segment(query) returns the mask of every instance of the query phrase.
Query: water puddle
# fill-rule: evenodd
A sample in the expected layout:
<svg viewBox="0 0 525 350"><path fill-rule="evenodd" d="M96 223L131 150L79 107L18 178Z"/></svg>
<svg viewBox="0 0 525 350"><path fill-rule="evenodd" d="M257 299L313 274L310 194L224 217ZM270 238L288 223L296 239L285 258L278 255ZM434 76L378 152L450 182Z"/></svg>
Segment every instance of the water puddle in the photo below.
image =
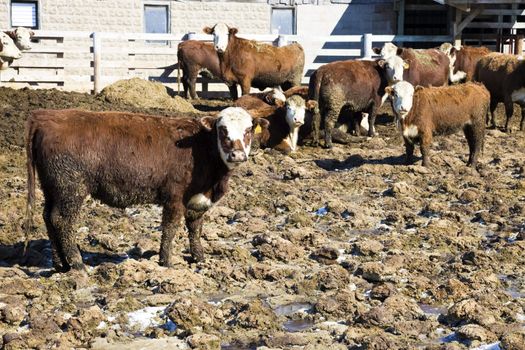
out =
<svg viewBox="0 0 525 350"><path fill-rule="evenodd" d="M275 314L279 316L288 316L299 312L304 313L306 313L312 310L313 305L309 303L303 303L297 302L299 303L293 303L277 306L274 310Z"/></svg>
<svg viewBox="0 0 525 350"><path fill-rule="evenodd" d="M501 274L503 275L498 276L500 280L503 284L505 287L505 292L510 295L513 299L525 298L525 292L523 288L523 284L522 284L518 281L510 276Z"/></svg>
<svg viewBox="0 0 525 350"><path fill-rule="evenodd" d="M443 315L447 314L448 309L446 307L442 306L434 306L429 304L423 303L419 303L418 305L424 313L425 315L438 317L438 316L443 314Z"/></svg>
<svg viewBox="0 0 525 350"><path fill-rule="evenodd" d="M327 206L323 206L315 211L314 214L321 217L327 215L329 211Z"/></svg>
<svg viewBox="0 0 525 350"><path fill-rule="evenodd" d="M313 320L299 319L301 320L290 320L283 323L283 329L288 332L300 332L306 330L311 329L314 325L315 324Z"/></svg>

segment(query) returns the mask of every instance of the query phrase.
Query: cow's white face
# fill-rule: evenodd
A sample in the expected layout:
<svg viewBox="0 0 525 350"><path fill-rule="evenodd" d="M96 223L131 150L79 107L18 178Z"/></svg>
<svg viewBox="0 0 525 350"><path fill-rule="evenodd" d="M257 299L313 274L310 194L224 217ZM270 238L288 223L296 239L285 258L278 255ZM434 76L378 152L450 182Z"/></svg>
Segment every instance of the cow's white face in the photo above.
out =
<svg viewBox="0 0 525 350"><path fill-rule="evenodd" d="M403 120L410 111L412 107L413 102L414 88L412 84L406 81L402 81L395 84L388 88L388 92L392 101L392 105L395 113Z"/></svg>
<svg viewBox="0 0 525 350"><path fill-rule="evenodd" d="M35 33L31 30L27 28L23 27L19 27L14 30L16 36L15 45L21 50L31 50L31 38L34 34Z"/></svg>
<svg viewBox="0 0 525 350"><path fill-rule="evenodd" d="M382 58L386 59L397 55L397 53L398 47L395 45L391 43L385 43L382 49L381 50L380 54Z"/></svg>
<svg viewBox="0 0 525 350"><path fill-rule="evenodd" d="M275 101L279 101L283 103L283 105L286 101L286 98L281 88L273 88L271 92L270 93L271 98L274 100L274 104L279 104L279 102L275 102Z"/></svg>
<svg viewBox="0 0 525 350"><path fill-rule="evenodd" d="M18 59L22 57L22 54L13 41L8 35L3 32L0 32L0 57L5 58L7 58Z"/></svg>
<svg viewBox="0 0 525 350"><path fill-rule="evenodd" d="M394 55L385 59L384 67L386 74L387 79L390 84L403 80L404 69L408 69L408 65L400 56Z"/></svg>
<svg viewBox="0 0 525 350"><path fill-rule="evenodd" d="M229 37L229 28L226 24L222 23L218 23L214 26L213 30L214 42L214 46L217 52L222 53L226 51L228 43Z"/></svg>
<svg viewBox="0 0 525 350"><path fill-rule="evenodd" d="M287 99L285 104L286 106L286 121L290 128L292 130L303 125L305 121L305 112L306 108L304 99L298 95L294 95Z"/></svg>
<svg viewBox="0 0 525 350"><path fill-rule="evenodd" d="M232 169L241 163L247 160L250 152L253 135L253 128L252 117L243 108L237 107L230 107L223 110L219 113L216 125L218 138L218 146L221 158L229 169Z"/></svg>

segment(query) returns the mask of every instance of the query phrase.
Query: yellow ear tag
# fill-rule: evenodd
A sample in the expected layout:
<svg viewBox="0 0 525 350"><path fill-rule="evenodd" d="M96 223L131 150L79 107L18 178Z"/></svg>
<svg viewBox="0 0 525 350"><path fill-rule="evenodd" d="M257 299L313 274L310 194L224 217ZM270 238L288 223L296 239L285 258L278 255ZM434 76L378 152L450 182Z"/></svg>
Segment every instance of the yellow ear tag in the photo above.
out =
<svg viewBox="0 0 525 350"><path fill-rule="evenodd" d="M410 67L408 63L406 62L403 63L403 68L406 69L408 69Z"/></svg>
<svg viewBox="0 0 525 350"><path fill-rule="evenodd" d="M254 131L254 134L257 134L262 132L262 129L260 125L257 125Z"/></svg>

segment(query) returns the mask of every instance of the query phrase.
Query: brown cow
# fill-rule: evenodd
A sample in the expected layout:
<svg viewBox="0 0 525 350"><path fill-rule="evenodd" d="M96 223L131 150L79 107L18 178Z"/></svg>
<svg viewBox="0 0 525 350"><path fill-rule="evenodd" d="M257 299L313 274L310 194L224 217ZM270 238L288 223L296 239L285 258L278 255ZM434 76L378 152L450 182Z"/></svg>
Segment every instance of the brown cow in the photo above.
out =
<svg viewBox="0 0 525 350"><path fill-rule="evenodd" d="M403 80L409 82L415 86L419 85L428 87L431 86L443 86L448 84L450 67L449 60L446 54L437 49L422 49L400 48L391 43L385 43L382 49L374 48L374 52L381 55L382 58L388 61L396 55L402 58L406 64L403 74Z"/></svg>
<svg viewBox="0 0 525 350"><path fill-rule="evenodd" d="M248 94L251 86L264 90L265 88L280 86L284 90L300 85L303 74L304 62L305 61L303 48L300 44L296 43L281 47L277 47L251 40L242 39L236 36L238 29L229 27L223 23L217 23L213 28L205 27L203 32L214 35L214 45L219 56L222 79L231 85L236 83L241 85L243 95Z"/></svg>
<svg viewBox="0 0 525 350"><path fill-rule="evenodd" d="M491 97L490 105L491 119L491 127L496 127L494 112L499 102L503 102L505 106L506 117L505 128L505 132L510 132L509 123L514 111L513 103L518 103L521 107L521 115L520 130L523 131L525 124L525 60L520 60L517 56L506 54L492 53L481 58L477 63L474 75L474 80L483 83L490 93Z"/></svg>
<svg viewBox="0 0 525 350"><path fill-rule="evenodd" d="M392 103L392 108L396 114L397 119L405 144L407 165L412 162L415 142L420 142L424 166L430 165L429 152L433 134L448 134L463 128L469 147L469 156L468 165L475 167L480 152L483 146L485 127L484 119L487 115L490 101L490 94L482 84L474 83L469 83L451 86L426 88L419 86L414 89L413 85L404 80L386 88Z"/></svg>
<svg viewBox="0 0 525 350"><path fill-rule="evenodd" d="M30 223L35 194L35 168L38 173L45 200L43 215L53 250L53 265L59 271L83 268L82 258L76 244L72 227L78 215L85 197L89 195L111 206L121 208L136 204L151 203L163 206L162 224L163 230L160 249L160 265L170 266L172 240L183 215L189 233L190 251L194 260L201 261L204 257L200 239L204 213L225 194L231 171L241 163L247 161L255 126L260 124L267 128L267 120L253 120L251 116L241 108L230 107L220 112L218 118L204 117L199 119L185 118L171 118L120 112L91 112L76 110L36 110L28 120L26 129L28 166L28 219Z"/></svg>
<svg viewBox="0 0 525 350"><path fill-rule="evenodd" d="M285 154L289 154L297 149L297 145L299 138L299 131L305 122L305 115L313 109L312 101L305 102L305 99L299 95L291 95L286 101L284 105L280 106L276 106L268 105L248 112L255 118L266 118L269 122L269 127L261 133L256 135L262 147L273 148Z"/></svg>
<svg viewBox="0 0 525 350"><path fill-rule="evenodd" d="M179 69L183 71L182 80L184 92L184 97L188 99L188 90L190 98L195 99L198 98L195 87L198 74L202 74L206 72L209 78L217 77L221 78L219 62L219 58L212 43L210 43L194 40L190 40L179 43L177 52L178 62L178 76L180 77ZM234 100L238 98L237 88L237 84L227 84L229 88L231 97Z"/></svg>
<svg viewBox="0 0 525 350"><path fill-rule="evenodd" d="M268 91L257 93L252 93L242 96L233 103L234 106L241 107L247 110L264 108L270 106L284 106L286 99L285 94L278 88L274 88Z"/></svg>
<svg viewBox="0 0 525 350"><path fill-rule="evenodd" d="M311 75L309 85L309 100L313 100L319 103L313 118L313 145L318 144L321 119L324 119L325 139L325 147L332 148L332 130L340 116L346 112L354 114L364 112L369 114L369 125L368 136L374 136L374 126L377 109L381 106L385 88L388 84L386 61L349 60L333 62L322 66ZM393 60L398 60L394 67L388 68L394 70L396 76L401 78L403 69L402 60L394 57ZM353 116L354 128L357 134L360 135L360 118Z"/></svg>
<svg viewBox="0 0 525 350"><path fill-rule="evenodd" d="M457 47L453 46L449 43L444 43L440 46L440 50L444 52L448 56L450 63L450 68L449 79L451 83L457 83L465 81L472 81L476 65L480 58L492 52L486 47L461 46Z"/></svg>

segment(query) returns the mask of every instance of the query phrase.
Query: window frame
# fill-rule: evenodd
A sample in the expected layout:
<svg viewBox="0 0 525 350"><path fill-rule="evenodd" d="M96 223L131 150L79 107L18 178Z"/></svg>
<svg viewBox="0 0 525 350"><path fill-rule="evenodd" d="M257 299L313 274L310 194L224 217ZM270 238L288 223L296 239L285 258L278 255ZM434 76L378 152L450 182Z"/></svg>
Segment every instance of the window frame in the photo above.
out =
<svg viewBox="0 0 525 350"><path fill-rule="evenodd" d="M23 26L31 29L36 30L40 29L41 23L40 15L41 11L41 7L40 9L41 4L39 0L10 0L9 5L9 23L11 28L14 28L13 21L13 13L12 9L13 7L13 3L18 3L35 4L36 13L35 20L36 21L35 26Z"/></svg>
<svg viewBox="0 0 525 350"><path fill-rule="evenodd" d="M270 29L271 27L272 29L272 24L273 14L274 10L292 10L292 33L288 35L296 35L297 33L297 7L295 6L273 6L271 7L270 18ZM281 33L276 33L279 34Z"/></svg>
<svg viewBox="0 0 525 350"><path fill-rule="evenodd" d="M170 1L155 1L149 0L151 1L144 1L142 4L142 10L141 12L143 29L143 33L148 34L153 34L146 32L146 7L149 6L166 7L167 32L162 34L171 34L171 8ZM147 40L146 43L149 44L166 45L171 45L171 41L159 40ZM157 33L160 34L162 33Z"/></svg>

